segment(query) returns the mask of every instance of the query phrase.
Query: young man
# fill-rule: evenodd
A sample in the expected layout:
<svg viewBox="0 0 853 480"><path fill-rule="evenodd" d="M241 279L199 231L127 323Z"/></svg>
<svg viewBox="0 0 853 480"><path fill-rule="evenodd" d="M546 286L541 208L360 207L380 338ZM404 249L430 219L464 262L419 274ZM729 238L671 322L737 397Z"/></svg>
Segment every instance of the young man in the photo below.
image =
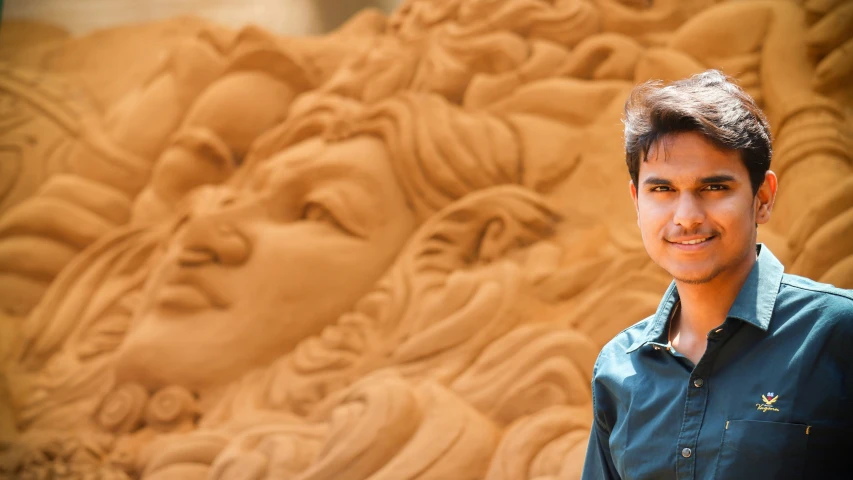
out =
<svg viewBox="0 0 853 480"><path fill-rule="evenodd" d="M583 475L583 479L853 479L853 379L853 293L789 274L765 246L755 244L758 225L769 221L777 187L776 175L770 170L771 142L768 123L752 99L718 71L710 71L666 86L651 82L635 89L626 105L625 131L626 159L631 177L630 187L644 244L651 258L674 277L655 314L618 334L603 349L595 365L592 384L594 419Z"/></svg>

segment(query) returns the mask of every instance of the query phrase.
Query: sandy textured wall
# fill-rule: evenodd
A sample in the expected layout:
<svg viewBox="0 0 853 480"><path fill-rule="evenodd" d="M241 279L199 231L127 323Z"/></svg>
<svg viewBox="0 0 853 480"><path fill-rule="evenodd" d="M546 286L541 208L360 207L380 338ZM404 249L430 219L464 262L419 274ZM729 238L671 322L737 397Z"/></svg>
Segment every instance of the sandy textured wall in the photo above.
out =
<svg viewBox="0 0 853 480"><path fill-rule="evenodd" d="M138 1L110 0L3 0L2 7L3 18L7 20L33 20L59 26L74 35L83 35L95 30L136 23L149 22L173 17L193 15L233 28L240 28L246 25L256 25L279 35L306 35L321 34L339 26L358 10L366 8L377 8L388 13L398 6L400 0L168 0L142 0Z"/></svg>
<svg viewBox="0 0 853 480"><path fill-rule="evenodd" d="M772 222L758 233L791 272L853 288L853 174L851 156L853 5L842 1L585 0L410 0L390 16L366 10L329 35L309 37L283 36L255 27L231 28L189 16L74 35L50 25L8 22L0 30L0 357L3 362L0 413L0 478L61 478L232 479L571 479L579 476L590 419L589 379L596 352L610 336L652 312L670 279L646 257L635 225L621 143L621 109L630 87L648 79L674 80L713 67L735 76L766 110L772 125L780 192Z"/></svg>

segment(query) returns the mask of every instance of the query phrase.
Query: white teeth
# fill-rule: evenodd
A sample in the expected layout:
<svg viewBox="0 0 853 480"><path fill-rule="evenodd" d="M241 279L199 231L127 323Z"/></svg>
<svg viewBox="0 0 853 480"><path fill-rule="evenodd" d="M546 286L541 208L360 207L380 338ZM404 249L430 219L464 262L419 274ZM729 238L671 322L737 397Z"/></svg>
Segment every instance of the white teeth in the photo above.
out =
<svg viewBox="0 0 853 480"><path fill-rule="evenodd" d="M677 243L687 245L697 244L705 241L711 237L707 237L705 238L688 241L681 242L677 242Z"/></svg>

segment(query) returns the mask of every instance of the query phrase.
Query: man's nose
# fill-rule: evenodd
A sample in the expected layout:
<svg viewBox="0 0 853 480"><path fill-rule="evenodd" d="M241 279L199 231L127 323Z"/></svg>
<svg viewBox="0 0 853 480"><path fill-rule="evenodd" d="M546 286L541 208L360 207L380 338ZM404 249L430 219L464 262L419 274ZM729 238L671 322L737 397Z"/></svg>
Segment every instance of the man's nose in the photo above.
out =
<svg viewBox="0 0 853 480"><path fill-rule="evenodd" d="M196 198L179 231L176 244L179 248L178 260L181 266L198 266L211 263L233 266L243 264L251 255L251 242L241 229L237 222L240 218L240 211L246 208L238 203L238 199L232 190L220 187L207 189Z"/></svg>
<svg viewBox="0 0 853 480"><path fill-rule="evenodd" d="M673 223L680 226L686 230L693 229L705 221L705 211L700 198L691 192L680 193L676 201L675 209L673 215Z"/></svg>

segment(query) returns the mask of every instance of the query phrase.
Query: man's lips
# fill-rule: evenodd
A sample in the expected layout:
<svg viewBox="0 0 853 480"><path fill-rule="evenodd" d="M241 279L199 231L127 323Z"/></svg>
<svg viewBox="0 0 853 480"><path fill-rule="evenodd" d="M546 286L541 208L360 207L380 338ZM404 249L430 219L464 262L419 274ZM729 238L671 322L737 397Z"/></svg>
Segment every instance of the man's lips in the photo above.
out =
<svg viewBox="0 0 853 480"><path fill-rule="evenodd" d="M666 238L665 240L672 245L680 249L687 250L696 250L704 247L712 241L717 238L716 235L694 235L692 236Z"/></svg>
<svg viewBox="0 0 853 480"><path fill-rule="evenodd" d="M697 235L681 237L669 238L666 239L668 242L673 243L690 245L691 244L697 244L709 240L716 235L708 234L706 235Z"/></svg>

